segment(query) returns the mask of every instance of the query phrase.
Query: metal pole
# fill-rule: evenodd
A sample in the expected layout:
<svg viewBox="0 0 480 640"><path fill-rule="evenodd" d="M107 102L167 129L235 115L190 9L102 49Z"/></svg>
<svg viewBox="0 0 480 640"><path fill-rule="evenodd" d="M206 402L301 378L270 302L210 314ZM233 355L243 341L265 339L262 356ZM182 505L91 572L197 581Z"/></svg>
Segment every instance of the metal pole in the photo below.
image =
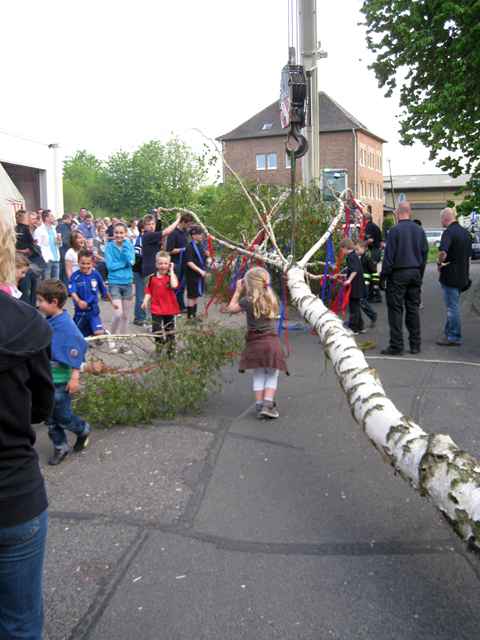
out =
<svg viewBox="0 0 480 640"><path fill-rule="evenodd" d="M299 46L300 50L300 61L308 75L310 86L310 120L305 129L305 133L309 146L309 150L302 160L303 172L303 183L308 186L313 181L320 181L320 153L319 100L318 60L327 56L325 52L321 51L317 36L317 0L298 0L298 15L300 38Z"/></svg>
<svg viewBox="0 0 480 640"><path fill-rule="evenodd" d="M391 191L392 200L394 211L396 208L396 201L394 189L392 173L391 166L391 160L388 160L389 168L390 181Z"/></svg>
<svg viewBox="0 0 480 640"><path fill-rule="evenodd" d="M290 174L291 182L290 186L291 200L291 250L290 252L294 260L295 257L296 227L296 160L295 155L291 153L290 158L291 165L290 168Z"/></svg>

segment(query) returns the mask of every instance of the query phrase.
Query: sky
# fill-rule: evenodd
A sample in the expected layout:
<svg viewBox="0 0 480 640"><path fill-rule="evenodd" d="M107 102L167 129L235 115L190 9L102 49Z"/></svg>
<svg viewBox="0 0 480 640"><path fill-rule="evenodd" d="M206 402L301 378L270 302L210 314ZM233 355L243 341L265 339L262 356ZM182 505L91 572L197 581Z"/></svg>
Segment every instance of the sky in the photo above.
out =
<svg viewBox="0 0 480 640"><path fill-rule="evenodd" d="M231 130L278 98L281 68L288 59L288 0L81 0L23 0L2 3L2 23L11 27L2 29L0 56L2 61L0 113L0 130L47 143L59 142L66 156L84 148L102 158L119 149L131 150L150 139L166 140L174 133L198 150L203 142L196 129L213 138ZM424 147L403 147L398 142L398 98L386 99L368 65L372 58L366 48L364 28L359 25L361 0L317 1L319 38L329 57L319 62L319 86L375 133L389 141L384 150L384 160L391 160L393 175L413 173L439 173Z"/></svg>

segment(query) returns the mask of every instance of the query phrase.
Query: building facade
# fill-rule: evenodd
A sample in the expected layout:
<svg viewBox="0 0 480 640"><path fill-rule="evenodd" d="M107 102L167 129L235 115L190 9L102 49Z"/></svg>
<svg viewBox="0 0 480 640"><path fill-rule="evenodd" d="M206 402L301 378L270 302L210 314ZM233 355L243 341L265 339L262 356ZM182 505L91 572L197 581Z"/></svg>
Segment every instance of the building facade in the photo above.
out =
<svg viewBox="0 0 480 640"><path fill-rule="evenodd" d="M446 174L428 174L424 175L399 175L384 178L385 206L394 209L400 200L407 200L412 206L413 217L421 220L424 227L429 228L441 228L440 215L442 209L452 202L458 205L464 198L464 194L457 194L458 190L466 185L470 176L461 176L453 178Z"/></svg>
<svg viewBox="0 0 480 640"><path fill-rule="evenodd" d="M320 162L321 172L337 172L346 174L346 186L352 189L355 195L371 205L376 220L381 221L383 214L383 139L369 131L364 125L326 94L321 91L319 95L320 109ZM278 102L274 102L233 130L219 137L226 162L244 179L260 183L286 185L290 183L290 162L285 150L286 131L281 128ZM301 159L297 166L296 179L301 180Z"/></svg>
<svg viewBox="0 0 480 640"><path fill-rule="evenodd" d="M59 147L55 144L50 145L39 143L9 134L0 133L0 162L3 178L0 185L4 185L0 195L0 207L17 207L12 202L12 192L16 189L22 198L22 205L31 210L40 208L49 209L58 217L63 214L62 159ZM7 188L10 180L10 188Z"/></svg>

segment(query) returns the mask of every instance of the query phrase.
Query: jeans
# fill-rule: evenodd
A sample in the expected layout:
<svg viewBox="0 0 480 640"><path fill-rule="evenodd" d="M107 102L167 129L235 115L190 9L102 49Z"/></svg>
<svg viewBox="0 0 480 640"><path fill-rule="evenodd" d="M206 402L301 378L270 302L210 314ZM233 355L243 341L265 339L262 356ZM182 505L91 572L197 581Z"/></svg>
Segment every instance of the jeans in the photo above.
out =
<svg viewBox="0 0 480 640"><path fill-rule="evenodd" d="M133 273L135 288L135 296L134 319L135 322L142 322L146 320L146 313L141 307L144 300L144 279L141 273L134 271Z"/></svg>
<svg viewBox="0 0 480 640"><path fill-rule="evenodd" d="M133 296L133 287L131 283L129 284L109 284L109 288L111 296L115 300L121 300L125 299L127 300L131 300Z"/></svg>
<svg viewBox="0 0 480 640"><path fill-rule="evenodd" d="M460 301L460 290L455 287L451 287L441 284L442 287L444 299L447 310L447 318L444 330L446 338L450 341L461 342L462 339L461 332Z"/></svg>
<svg viewBox="0 0 480 640"><path fill-rule="evenodd" d="M59 279L60 273L60 261L49 261L46 265L43 278L46 279Z"/></svg>
<svg viewBox="0 0 480 640"><path fill-rule="evenodd" d="M403 351L403 313L405 307L405 322L409 335L410 349L416 349L421 347L421 340L419 309L421 294L422 277L419 269L398 269L388 276L387 283L386 296L390 334L390 348L397 351Z"/></svg>
<svg viewBox="0 0 480 640"><path fill-rule="evenodd" d="M59 250L60 252L59 278L68 288L68 279L65 268L65 256L66 252L68 249L68 247L61 246Z"/></svg>
<svg viewBox="0 0 480 640"><path fill-rule="evenodd" d="M65 430L71 431L78 436L82 436L90 433L90 426L82 419L74 414L72 408L71 395L66 389L66 384L55 384L54 407L52 415L47 422L49 436L52 441L55 448L64 451L68 451L69 447L67 437Z"/></svg>
<svg viewBox="0 0 480 640"><path fill-rule="evenodd" d="M41 640L43 624L43 609L42 586L43 565L48 522L47 510L28 522L10 527L0 527L0 640Z"/></svg>

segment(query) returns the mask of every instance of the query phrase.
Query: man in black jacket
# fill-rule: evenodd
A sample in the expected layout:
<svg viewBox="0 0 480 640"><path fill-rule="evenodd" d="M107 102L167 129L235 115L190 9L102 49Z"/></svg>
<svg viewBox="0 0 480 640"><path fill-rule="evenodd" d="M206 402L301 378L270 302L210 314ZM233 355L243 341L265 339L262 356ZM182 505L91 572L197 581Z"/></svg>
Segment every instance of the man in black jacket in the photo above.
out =
<svg viewBox="0 0 480 640"><path fill-rule="evenodd" d="M385 355L403 355L403 310L405 306L405 323L409 333L410 353L415 354L419 353L421 348L421 339L419 309L422 280L426 265L428 254L428 243L423 228L414 223L411 219L411 208L409 203L405 201L400 204L396 212L398 223L390 229L385 249L381 275L381 279L386 281L386 296L390 334L390 343L388 348L384 349L381 353Z"/></svg>
<svg viewBox="0 0 480 640"><path fill-rule="evenodd" d="M51 336L49 325L34 308L0 290L0 306L2 317L0 324L0 573L0 638L22 638L41 639L43 623L42 579L47 523L47 496L34 445L35 437L31 424L46 420L52 412L54 395L48 352Z"/></svg>
<svg viewBox="0 0 480 640"><path fill-rule="evenodd" d="M446 207L441 213L441 223L445 229L441 238L437 263L439 274L439 280L443 291L444 299L447 310L447 318L444 330L444 337L438 340L437 344L443 346L460 346L462 342L460 308L460 294L468 288L470 284L469 271L470 259L472 251L472 239L467 230L460 226L456 220L453 210Z"/></svg>

